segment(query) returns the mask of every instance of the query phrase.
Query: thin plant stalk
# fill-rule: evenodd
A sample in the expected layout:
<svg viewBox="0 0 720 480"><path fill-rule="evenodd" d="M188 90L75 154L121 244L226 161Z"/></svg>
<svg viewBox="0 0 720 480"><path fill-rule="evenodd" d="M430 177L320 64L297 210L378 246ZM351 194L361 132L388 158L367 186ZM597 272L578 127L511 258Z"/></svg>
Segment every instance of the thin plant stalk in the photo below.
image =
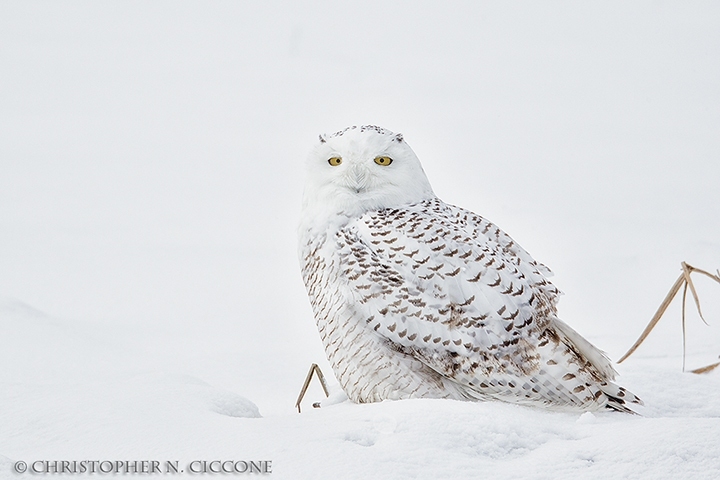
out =
<svg viewBox="0 0 720 480"><path fill-rule="evenodd" d="M621 363L637 350L657 324L681 288L683 289L681 310L682 316L683 366L683 371L685 371L686 361L686 308L687 290L689 288L693 297L698 314L703 322L708 325L702 313L699 298L690 274L696 272L706 276L719 283L720 283L720 269L717 275L712 274L704 270L691 266L685 262L681 262L682 272L671 288L656 312L640 336L625 354L620 359L617 363ZM690 371L693 373L705 373L712 370L718 366L720 362Z"/></svg>

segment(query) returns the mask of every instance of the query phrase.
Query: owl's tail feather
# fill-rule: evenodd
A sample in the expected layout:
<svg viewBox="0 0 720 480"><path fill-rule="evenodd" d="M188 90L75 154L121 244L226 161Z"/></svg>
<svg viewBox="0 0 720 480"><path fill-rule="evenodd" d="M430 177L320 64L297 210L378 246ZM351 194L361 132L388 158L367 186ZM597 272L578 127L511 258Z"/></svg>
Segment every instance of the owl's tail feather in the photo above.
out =
<svg viewBox="0 0 720 480"><path fill-rule="evenodd" d="M645 404L642 400L631 392L616 384L611 382L601 385L601 389L608 398L608 402L606 408L626 413L637 414L633 410L629 408L627 404L634 404L641 405Z"/></svg>
<svg viewBox="0 0 720 480"><path fill-rule="evenodd" d="M632 404L643 405L642 400L631 392L611 381L618 375L606 354L593 345L568 325L558 318L553 318L555 327L574 345L597 370L597 371L605 380L599 387L609 400L605 408L628 413L636 413L627 406L628 403Z"/></svg>
<svg viewBox="0 0 720 480"><path fill-rule="evenodd" d="M567 338L593 365L603 377L609 380L613 380L617 374L606 354L593 345L567 324L558 318L553 316L552 320L556 330Z"/></svg>

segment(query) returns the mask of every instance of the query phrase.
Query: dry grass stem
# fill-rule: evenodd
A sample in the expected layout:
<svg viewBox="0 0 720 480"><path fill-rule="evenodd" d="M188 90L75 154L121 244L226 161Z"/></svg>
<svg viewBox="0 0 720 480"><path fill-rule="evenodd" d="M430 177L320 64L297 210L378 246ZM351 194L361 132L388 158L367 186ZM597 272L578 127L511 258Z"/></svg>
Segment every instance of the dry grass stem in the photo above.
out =
<svg viewBox="0 0 720 480"><path fill-rule="evenodd" d="M686 302L688 286L687 280L683 287L683 292L681 312L682 334L682 344L683 346L682 351L683 355L682 370L684 373L686 365Z"/></svg>
<svg viewBox="0 0 720 480"><path fill-rule="evenodd" d="M702 269L691 266L685 262L681 262L682 273L673 285L656 312L638 339L632 346L617 362L620 363L630 356L644 341L659 321L682 286L683 290L681 312L682 310L683 358L683 371L685 371L686 343L686 308L687 290L689 288L694 300L699 316L706 325L709 325L702 314L698 295L692 280L691 274L694 272L704 275L720 283L720 270L716 276ZM716 368L720 363L720 362L690 371L693 373L706 373Z"/></svg>
<svg viewBox="0 0 720 480"><path fill-rule="evenodd" d="M712 371L719 366L720 366L720 362L716 362L707 366L698 368L693 370L690 370L690 373L699 374L703 374Z"/></svg>
<svg viewBox="0 0 720 480"><path fill-rule="evenodd" d="M314 374L317 375L321 385L326 397L328 397L329 393L326 380L321 370L317 364L313 363L310 368L307 375L302 387L298 398L295 405L299 413L301 413L301 403L305 395Z"/></svg>
<svg viewBox="0 0 720 480"><path fill-rule="evenodd" d="M685 282L684 275L681 275L673 285L665 298L645 329L641 334L637 341L633 345L617 363L621 363L635 351L646 338L656 325L683 284Z"/></svg>

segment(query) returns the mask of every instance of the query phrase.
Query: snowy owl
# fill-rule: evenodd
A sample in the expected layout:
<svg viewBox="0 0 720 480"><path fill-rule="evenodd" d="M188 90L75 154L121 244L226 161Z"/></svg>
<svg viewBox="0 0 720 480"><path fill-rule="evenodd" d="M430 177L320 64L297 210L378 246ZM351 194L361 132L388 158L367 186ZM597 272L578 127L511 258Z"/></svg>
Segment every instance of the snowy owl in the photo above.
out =
<svg viewBox="0 0 720 480"><path fill-rule="evenodd" d="M308 160L299 237L299 252L303 278L327 357L342 388L351 400L359 403L408 398L445 398L471 400L498 400L559 410L597 410L607 408L629 412L628 403L642 403L638 397L612 382L616 373L605 355L557 317L556 308L559 292L546 278L551 273L494 224L467 210L447 204L436 197L419 161L402 136L376 126L354 126L321 138Z"/></svg>

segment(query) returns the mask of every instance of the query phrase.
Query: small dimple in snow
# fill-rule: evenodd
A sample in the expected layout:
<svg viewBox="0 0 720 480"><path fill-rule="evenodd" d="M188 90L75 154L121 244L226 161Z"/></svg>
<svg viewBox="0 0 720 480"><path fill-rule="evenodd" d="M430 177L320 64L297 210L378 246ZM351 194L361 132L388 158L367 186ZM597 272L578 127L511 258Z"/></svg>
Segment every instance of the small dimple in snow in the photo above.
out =
<svg viewBox="0 0 720 480"><path fill-rule="evenodd" d="M373 432L361 430L355 430L357 431L347 432L343 438L347 441L352 442L362 446L368 447L374 445L377 439L377 434Z"/></svg>
<svg viewBox="0 0 720 480"><path fill-rule="evenodd" d="M365 422L364 428L351 431L344 434L344 440L366 447L373 446L381 436L388 435L392 435L397 430L397 420L394 416L381 414Z"/></svg>

